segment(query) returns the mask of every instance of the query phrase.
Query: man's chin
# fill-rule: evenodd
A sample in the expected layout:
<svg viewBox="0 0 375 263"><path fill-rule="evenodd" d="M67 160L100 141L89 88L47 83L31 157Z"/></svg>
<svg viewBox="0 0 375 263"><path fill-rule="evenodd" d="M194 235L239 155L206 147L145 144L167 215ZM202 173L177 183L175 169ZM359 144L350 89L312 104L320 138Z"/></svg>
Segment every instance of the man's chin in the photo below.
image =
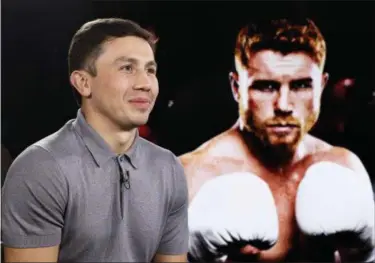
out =
<svg viewBox="0 0 375 263"><path fill-rule="evenodd" d="M146 124L147 124L149 118L148 115L144 115L146 116L134 116L128 117L126 121L123 121L118 123L120 127L124 130L135 129Z"/></svg>
<svg viewBox="0 0 375 263"><path fill-rule="evenodd" d="M132 119L132 121L133 125L137 127L141 126L146 125L149 119L149 115L148 114L146 115L145 113L145 116L137 116L137 117Z"/></svg>

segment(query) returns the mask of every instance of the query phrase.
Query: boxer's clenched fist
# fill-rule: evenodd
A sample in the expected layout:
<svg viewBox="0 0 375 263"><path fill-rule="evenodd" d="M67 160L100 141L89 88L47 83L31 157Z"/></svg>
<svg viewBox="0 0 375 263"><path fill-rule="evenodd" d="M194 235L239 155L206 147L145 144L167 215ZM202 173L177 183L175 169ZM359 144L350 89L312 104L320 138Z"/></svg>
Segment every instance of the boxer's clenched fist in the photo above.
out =
<svg viewBox="0 0 375 263"><path fill-rule="evenodd" d="M374 240L374 222L375 218L373 197L371 187L368 181L348 168L339 165L331 162L320 162L308 167L304 178L301 182L298 189L296 199L296 219L299 227L306 236L308 241L307 246L315 249L314 260L332 261L333 254L336 249L340 252L342 260L347 261L364 261L371 262L375 259L373 258Z"/></svg>
<svg viewBox="0 0 375 263"><path fill-rule="evenodd" d="M278 218L275 203L271 191L266 183L258 177L250 173L234 173L219 176L205 183L192 201L189 208L189 226L190 232L189 257L189 261L210 262L225 260L236 261L241 259L241 248L250 245L258 250L268 249L276 243L279 231L278 224Z"/></svg>

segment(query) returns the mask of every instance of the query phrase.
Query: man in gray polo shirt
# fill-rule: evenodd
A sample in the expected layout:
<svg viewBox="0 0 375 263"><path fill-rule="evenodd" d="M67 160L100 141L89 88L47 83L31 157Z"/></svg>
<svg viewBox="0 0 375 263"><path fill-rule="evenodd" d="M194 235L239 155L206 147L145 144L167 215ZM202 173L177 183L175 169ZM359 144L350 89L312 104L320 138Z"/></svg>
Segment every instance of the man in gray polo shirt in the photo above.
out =
<svg viewBox="0 0 375 263"><path fill-rule="evenodd" d="M146 123L158 94L158 85L154 55L155 43L153 35L132 21L119 19L97 19L82 26L73 37L69 51L70 80L80 98L81 106L75 119L69 121L57 132L30 146L18 156L10 168L2 192L2 241L5 248L5 261L10 262L136 262L187 262L188 237L187 210L188 203L187 186L182 166L174 154L139 137L137 127Z"/></svg>

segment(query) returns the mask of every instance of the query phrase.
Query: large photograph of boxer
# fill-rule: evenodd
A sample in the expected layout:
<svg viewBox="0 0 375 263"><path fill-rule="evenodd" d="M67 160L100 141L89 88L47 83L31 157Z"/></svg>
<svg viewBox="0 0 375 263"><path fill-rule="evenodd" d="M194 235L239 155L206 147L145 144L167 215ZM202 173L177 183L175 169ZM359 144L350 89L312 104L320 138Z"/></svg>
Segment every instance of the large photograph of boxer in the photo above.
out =
<svg viewBox="0 0 375 263"><path fill-rule="evenodd" d="M320 113L322 95L330 74L324 70L327 53L327 44L319 28L311 19L292 20L278 19L245 25L238 33L234 52L235 70L228 75L234 100L238 105L238 119L233 126L203 143L198 148L179 156L185 170L189 187L189 221L190 235L189 260L196 262L217 262L291 261L298 260L335 262L348 261L369 262L374 260L374 203L369 175L360 159L349 149L333 145L309 133L317 121Z"/></svg>

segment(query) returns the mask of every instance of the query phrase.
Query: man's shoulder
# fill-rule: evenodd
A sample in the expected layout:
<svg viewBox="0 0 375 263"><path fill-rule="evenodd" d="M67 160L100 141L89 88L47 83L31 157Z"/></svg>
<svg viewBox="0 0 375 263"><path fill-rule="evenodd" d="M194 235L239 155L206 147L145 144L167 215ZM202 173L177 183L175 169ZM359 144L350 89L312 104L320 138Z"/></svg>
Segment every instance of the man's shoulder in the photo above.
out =
<svg viewBox="0 0 375 263"><path fill-rule="evenodd" d="M334 146L327 142L319 138L309 134L305 137L304 141L305 147L309 153L316 153L330 151Z"/></svg>
<svg viewBox="0 0 375 263"><path fill-rule="evenodd" d="M315 137L311 136L310 141L314 147L314 151L311 152L312 163L319 162L323 161L336 163L349 168L353 170L361 172L366 173L365 169L362 162L356 153L351 150L347 148L330 144L322 140Z"/></svg>
<svg viewBox="0 0 375 263"><path fill-rule="evenodd" d="M64 124L60 129L49 135L34 143L33 145L38 146L46 150L52 154L57 154L73 150L73 149L78 147L76 140L76 136L73 130L73 120L70 120Z"/></svg>
<svg viewBox="0 0 375 263"><path fill-rule="evenodd" d="M5 180L17 181L22 180L19 182L27 182L24 180L35 182L35 183L50 179L54 180L62 176L62 172L59 164L56 158L45 148L37 143L35 143L29 146L16 157L10 166L8 170L6 175Z"/></svg>
<svg viewBox="0 0 375 263"><path fill-rule="evenodd" d="M70 145L74 145L74 143L69 143L72 139L74 135L72 134L71 127L71 121L69 121L57 131L35 142L27 147L17 156L12 164L11 168L24 169L35 167L40 167L38 168L57 166L57 160L61 154L58 153L66 153Z"/></svg>
<svg viewBox="0 0 375 263"><path fill-rule="evenodd" d="M307 137L306 144L310 153L319 155L322 154L327 156L336 156L344 158L356 158L357 155L354 152L347 148L339 146L333 145L323 140L313 136L310 135Z"/></svg>

